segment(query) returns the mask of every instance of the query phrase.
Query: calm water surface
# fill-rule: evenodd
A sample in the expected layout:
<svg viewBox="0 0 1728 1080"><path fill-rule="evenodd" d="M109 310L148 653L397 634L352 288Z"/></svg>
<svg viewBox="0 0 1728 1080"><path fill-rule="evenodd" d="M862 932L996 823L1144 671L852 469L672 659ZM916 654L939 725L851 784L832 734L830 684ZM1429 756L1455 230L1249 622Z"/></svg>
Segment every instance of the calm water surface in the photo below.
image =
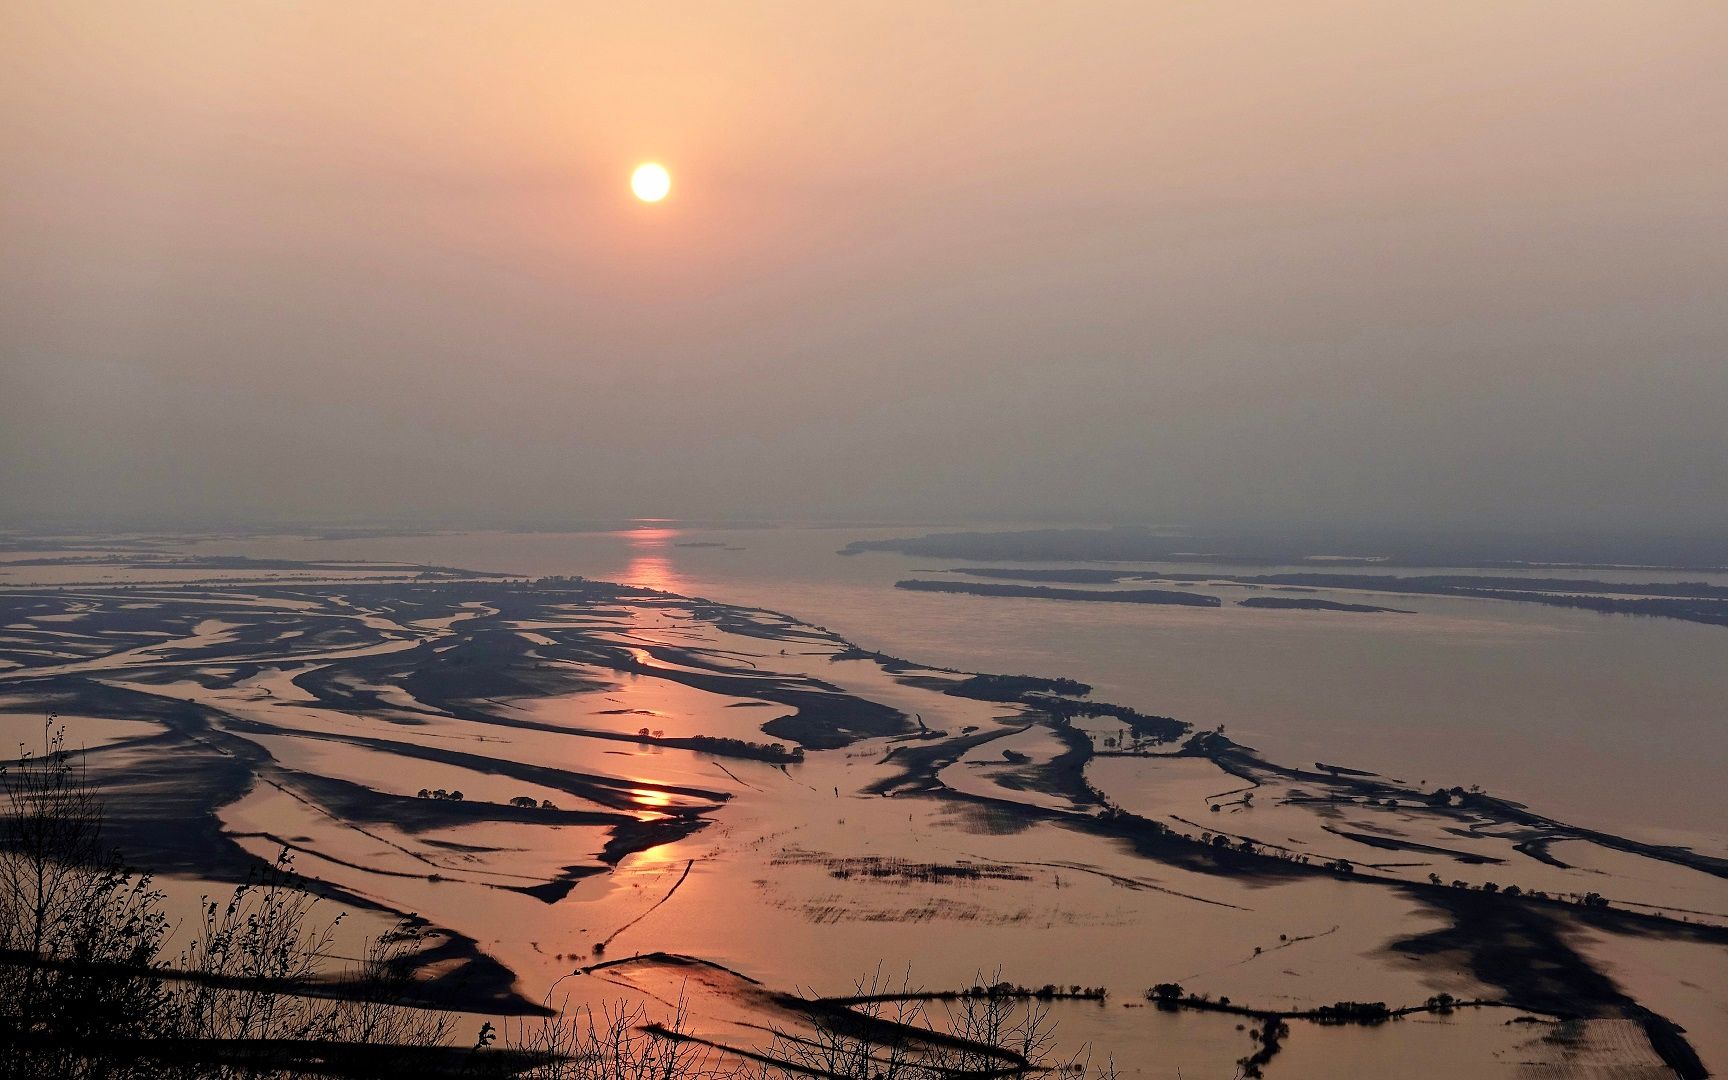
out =
<svg viewBox="0 0 1728 1080"><path fill-rule="evenodd" d="M1226 731L1282 763L1335 762L1435 784L1476 784L1560 818L1654 840L1728 852L1728 815L1716 790L1728 758L1728 629L1669 620L1619 617L1492 600L1403 596L1377 600L1417 614L1393 615L1257 610L1232 606L1242 588L1205 589L1226 600L1219 609L1069 603L910 592L891 588L895 580L943 571L966 563L882 553L845 557L835 553L850 540L920 534L922 529L793 528L733 531L655 526L608 533L478 533L334 540L271 538L211 542L207 551L261 556L406 560L535 575L576 574L780 610L840 632L867 647L956 669L1072 676L1094 684L1097 697ZM1547 571L1547 575L1635 580L1722 579L1721 575ZM1159 563L1138 565L1174 572L1218 573L1218 568Z"/></svg>

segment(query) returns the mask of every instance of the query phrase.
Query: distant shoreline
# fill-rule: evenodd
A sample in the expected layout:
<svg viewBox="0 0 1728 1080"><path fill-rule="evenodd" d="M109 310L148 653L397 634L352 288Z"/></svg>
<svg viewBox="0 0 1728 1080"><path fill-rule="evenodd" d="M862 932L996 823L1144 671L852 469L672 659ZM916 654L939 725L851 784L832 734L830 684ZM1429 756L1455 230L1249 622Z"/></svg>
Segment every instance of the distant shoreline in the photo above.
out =
<svg viewBox="0 0 1728 1080"><path fill-rule="evenodd" d="M921 579L909 579L896 582L895 587L903 590L1014 598L1205 607L1221 607L1223 602L1217 598L1197 593L1150 589L1095 591L1035 586L933 581Z"/></svg>
<svg viewBox="0 0 1728 1080"><path fill-rule="evenodd" d="M1728 573L1728 538L1634 541L1587 541L1574 538L1463 538L1318 534L1281 538L1253 535L1174 534L1134 527L939 532L907 537L853 541L838 551L845 556L881 551L934 558L1026 562L1148 562L1169 561L1226 566L1312 566L1330 568L1451 568L1471 570ZM1340 549L1366 551L1360 554L1336 554Z"/></svg>

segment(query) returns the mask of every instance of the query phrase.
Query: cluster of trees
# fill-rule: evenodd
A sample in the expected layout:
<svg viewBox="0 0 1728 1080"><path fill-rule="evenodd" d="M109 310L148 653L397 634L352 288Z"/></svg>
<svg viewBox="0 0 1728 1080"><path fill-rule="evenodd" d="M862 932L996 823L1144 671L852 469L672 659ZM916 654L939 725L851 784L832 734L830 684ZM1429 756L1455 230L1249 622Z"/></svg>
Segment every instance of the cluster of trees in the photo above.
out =
<svg viewBox="0 0 1728 1080"><path fill-rule="evenodd" d="M1317 1022L1339 1024L1349 1023L1366 1024L1382 1023L1392 1018L1394 1012L1383 1002L1361 1002L1342 1001L1316 1008L1308 1015Z"/></svg>
<svg viewBox="0 0 1728 1080"><path fill-rule="evenodd" d="M995 597L1025 598L1077 602L1091 602L1220 607L1223 601L1210 595L1163 589L1129 589L1091 590L1022 585L908 579L895 582L898 589Z"/></svg>
<svg viewBox="0 0 1728 1080"><path fill-rule="evenodd" d="M903 978L898 986L888 983L880 972L856 982L854 996L815 1003L809 1014L813 1032L779 1032L765 1056L785 1062L797 1071L773 1071L773 1080L792 1080L792 1076L871 1080L956 1080L963 1077L1010 1079L1058 1075L1076 1080L1117 1080L1113 1061L1093 1067L1087 1051L1065 1059L1055 1056L1055 1025L1049 1014L1051 997L1086 995L1086 987L1070 995L1051 984L1048 995L996 979L957 993L937 994L921 992ZM940 1017L932 1013L932 1003L941 1003ZM828 1011L844 1004L844 1012ZM1101 1002L1104 991L1094 988Z"/></svg>
<svg viewBox="0 0 1728 1080"><path fill-rule="evenodd" d="M1280 1051L1282 1041L1289 1033L1288 1019L1300 1018L1323 1024L1380 1024L1418 1010L1449 1014L1456 1005L1482 1003L1457 1001L1452 995L1443 993L1432 996L1419 1008L1392 1009L1383 1002L1362 1002L1342 1001L1304 1011L1276 1011L1233 1005L1227 996L1213 1001L1209 995L1189 993L1180 983L1166 982L1153 985L1143 993L1146 1000L1165 1010L1184 1008L1233 1013L1258 1019L1260 1027L1250 1032L1250 1038L1257 1044L1254 1051L1237 1062L1242 1077L1261 1078L1265 1065Z"/></svg>
<svg viewBox="0 0 1728 1080"><path fill-rule="evenodd" d="M1309 857L1289 850L1266 846L1248 837L1235 838L1223 833L1202 832L1197 840L1192 833L1178 833L1162 823L1131 812L1109 801L1106 795L1094 786L1083 780L1089 795L1102 806L1097 816L1099 821L1147 835L1163 837L1201 845L1219 852L1233 852L1305 865L1309 865ZM1354 866L1346 860L1338 860L1324 864L1329 868L1342 873L1354 873Z"/></svg>
<svg viewBox="0 0 1728 1080"><path fill-rule="evenodd" d="M1170 740L1170 735L1161 728L1159 733L1155 734L1144 730L1135 730L1125 726L1115 736L1104 736L1101 740L1101 744L1107 753L1120 753L1128 755L1150 753L1154 747ZM1155 721L1162 718L1150 718Z"/></svg>
<svg viewBox="0 0 1728 1080"><path fill-rule="evenodd" d="M1182 1007L1229 1012L1257 1018L1260 1026L1249 1031L1249 1037L1256 1045L1253 1052L1237 1061L1240 1078L1258 1078L1264 1075L1264 1067L1281 1051L1283 1039L1291 1033L1287 1020L1298 1016L1320 1023L1344 1024L1348 1023L1377 1024L1401 1015L1382 1003L1339 1002L1304 1012L1279 1012L1232 1005L1229 997L1220 997L1215 1003L1206 994L1188 994L1178 983L1159 983L1146 991L1146 998L1165 1010ZM1450 1011L1452 996L1443 994L1429 999L1428 1007L1434 1011ZM1443 1009L1435 1003L1444 998L1447 1006Z"/></svg>
<svg viewBox="0 0 1728 1080"><path fill-rule="evenodd" d="M805 759L803 747L788 748L783 742L759 743L728 737L697 735L667 739L662 730L643 727L637 733L637 738L642 742L658 743L673 747L737 758L765 761L777 764L799 763Z"/></svg>
<svg viewBox="0 0 1728 1080"><path fill-rule="evenodd" d="M1232 1013L1263 1018L1300 1019L1333 1024L1378 1024L1417 1012L1450 1013L1454 1008L1499 1003L1479 1001L1462 1001L1447 993L1432 995L1420 1006L1393 1008L1382 1002L1341 1001L1305 1010L1268 1010L1232 1004L1230 997L1213 998L1203 993L1189 993L1179 982L1156 983L1143 993L1147 1001L1167 1009L1183 1007Z"/></svg>
<svg viewBox="0 0 1728 1080"><path fill-rule="evenodd" d="M1263 1019L1260 1028L1249 1031L1250 1039L1258 1045L1252 1053L1238 1060L1242 1078L1256 1080L1264 1076L1264 1068L1281 1049L1282 1040L1291 1032L1287 1022L1277 1016L1268 1016Z"/></svg>
<svg viewBox="0 0 1728 1080"><path fill-rule="evenodd" d="M1184 987L1180 983L1169 982L1156 984L1145 992L1145 997L1149 1001L1161 1004L1172 1004L1187 997Z"/></svg>
<svg viewBox="0 0 1728 1080"><path fill-rule="evenodd" d="M1111 718L1120 722L1133 738L1134 750L1143 750L1142 743L1158 744L1172 741L1189 731L1188 725L1173 718L1149 714L1124 706L1043 696L1037 696L1021 700L1059 719L1070 720L1077 718Z"/></svg>
<svg viewBox="0 0 1728 1080"><path fill-rule="evenodd" d="M781 742L759 743L727 737L697 735L678 740L678 744L689 749L732 757L759 760L780 764L801 763L805 755L802 747L788 747Z"/></svg>
<svg viewBox="0 0 1728 1080"><path fill-rule="evenodd" d="M1590 908L1608 908L1611 901L1596 892L1555 895L1539 890L1526 890L1515 884L1504 886L1491 882L1474 885L1459 878L1447 883L1438 873L1429 873L1428 880L1430 884L1505 896L1513 899L1524 897L1539 900L1559 900ZM1090 783L1085 783L1088 793L1102 806L1098 820L1142 832L1194 842L1192 834L1178 834L1161 823L1130 812L1110 802L1105 794ZM1247 837L1235 838L1225 834L1208 832L1200 833L1198 843L1215 850L1278 859L1305 865L1311 863L1308 855L1268 848ZM1352 860L1337 858L1320 863L1325 868L1347 876L1358 871ZM1459 788L1439 790L1429 799L1462 796L1467 798L1475 793ZM1222 804L1212 804L1211 810L1219 813ZM1241 801L1247 806L1252 795L1245 795Z"/></svg>
<svg viewBox="0 0 1728 1080"><path fill-rule="evenodd" d="M1134 830L1161 836L1175 836L1173 830L1161 823L1134 813L1108 801L1100 791L1088 783L1086 787L1094 799L1102 805L1097 818L1104 822Z"/></svg>
<svg viewBox="0 0 1728 1080"><path fill-rule="evenodd" d="M1225 834L1214 834L1204 831L1201 835L1201 843L1214 848L1223 849L1231 849L1250 854L1260 854L1260 848L1251 838L1245 837L1235 839Z"/></svg>
<svg viewBox="0 0 1728 1080"><path fill-rule="evenodd" d="M1423 798L1429 805L1437 807L1467 807L1482 795L1479 785L1473 785L1467 790L1462 787L1439 788Z"/></svg>
<svg viewBox="0 0 1728 1080"><path fill-rule="evenodd" d="M1242 583L1295 585L1307 587L1358 589L1366 587L1382 592L1460 596L1532 603L1589 610L1604 614L1666 617L1716 625L1728 625L1728 600L1722 587L1699 582L1620 584L1587 579L1533 578L1462 575L1403 577L1376 575L1299 573L1235 578ZM1592 593L1645 594L1637 598L1597 595Z"/></svg>
<svg viewBox="0 0 1728 1080"><path fill-rule="evenodd" d="M958 993L956 997L999 997L1043 1000L1068 999L1102 1001L1108 997L1108 989L1102 986L1090 987L1073 984L1062 986L1047 983L1038 988L998 981L987 985L979 984Z"/></svg>
<svg viewBox="0 0 1728 1080"><path fill-rule="evenodd" d="M422 788L417 793L418 798L458 802L464 801L465 796L461 790L431 789ZM558 806L549 800L537 800L531 796L521 795L509 799L508 805L518 808L530 809L557 810Z"/></svg>
<svg viewBox="0 0 1728 1080"><path fill-rule="evenodd" d="M977 674L946 690L949 695L973 699L1000 702L1018 702L1026 693L1041 693L1083 698L1092 692L1092 686L1072 679L1039 677L1027 675L1003 675Z"/></svg>
<svg viewBox="0 0 1728 1080"><path fill-rule="evenodd" d="M1514 883L1503 887L1494 882L1484 882L1479 885L1474 885L1462 879L1455 879L1447 884L1438 873L1429 873L1428 880L1431 885L1439 886L1445 884L1454 889L1478 891L1488 894L1497 894L1512 898L1525 897L1538 900L1555 900L1572 903L1591 908L1607 908L1611 901L1594 891L1556 895L1540 890L1525 890Z"/></svg>

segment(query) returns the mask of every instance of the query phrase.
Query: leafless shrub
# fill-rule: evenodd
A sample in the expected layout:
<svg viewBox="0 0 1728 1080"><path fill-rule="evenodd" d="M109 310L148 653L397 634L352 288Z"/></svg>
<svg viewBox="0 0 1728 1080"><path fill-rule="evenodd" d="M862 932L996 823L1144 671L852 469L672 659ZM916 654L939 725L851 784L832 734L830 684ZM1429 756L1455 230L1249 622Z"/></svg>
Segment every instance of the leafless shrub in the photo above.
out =
<svg viewBox="0 0 1728 1080"><path fill-rule="evenodd" d="M669 1016L652 1021L645 1005L621 1002L597 1008L570 1004L566 995L550 1016L509 1023L494 1075L505 1074L523 1080L729 1080L739 1075L739 1067L714 1048L688 1037L688 1002L681 995Z"/></svg>
<svg viewBox="0 0 1728 1080"><path fill-rule="evenodd" d="M82 1066L69 1044L141 1037L157 1028L169 1006L164 988L150 976L167 930L150 879L127 874L101 841L102 807L81 760L66 748L64 730L49 719L40 749L20 748L19 758L0 769L0 830L0 998L0 1036L12 1045L0 1068L7 1076L70 1076L99 1075Z"/></svg>
<svg viewBox="0 0 1728 1080"><path fill-rule="evenodd" d="M410 961L424 943L425 932L416 924L404 922L382 936L368 941L358 966L348 981L350 990L335 1001L334 1036L343 1042L361 1046L402 1046L433 1047L447 1044L454 1020L445 1012L408 1006L417 990Z"/></svg>
<svg viewBox="0 0 1728 1080"><path fill-rule="evenodd" d="M1064 1062L1054 1059L1055 1029L1049 1002L1021 993L984 991L957 996L924 994L903 976L896 985L878 971L858 981L844 1005L817 1003L808 1011L809 1031L778 1030L766 1056L775 1060L756 1069L761 1080L788 1080L810 1076L860 1080L950 1080L955 1077L1013 1078L1049 1074L1076 1080L1115 1080L1113 1062L1094 1069L1085 1053ZM936 1018L924 1002L940 1000L944 1015ZM979 985L1008 987L998 976Z"/></svg>
<svg viewBox="0 0 1728 1080"><path fill-rule="evenodd" d="M336 1011L322 1002L291 991L305 988L319 968L342 916L318 925L308 921L319 901L299 888L288 852L284 851L274 865L236 889L225 904L205 897L193 939L181 954L176 968L188 978L178 996L180 1019L186 1032L221 1041L307 1040L331 1037Z"/></svg>
<svg viewBox="0 0 1728 1080"><path fill-rule="evenodd" d="M847 1007L816 1005L807 1012L811 1023L808 1031L775 1030L768 1056L775 1060L760 1067L762 1080L813 1076L891 1080L911 1078L921 1044L919 1033L927 1029L925 1008L907 974L895 986L878 967L872 974L855 981L853 999L862 999Z"/></svg>
<svg viewBox="0 0 1728 1080"><path fill-rule="evenodd" d="M280 1073L297 1046L323 1044L317 1058L337 1067L355 1049L384 1045L441 1046L450 1028L448 1015L411 1008L412 974L408 963L420 933L407 924L366 944L362 957L340 981L341 995L316 994L339 919L316 919L317 899L305 891L286 854L223 902L204 900L192 938L172 964L162 961L168 923L149 877L130 873L102 841L103 807L80 756L67 749L64 730L49 719L40 749L25 749L0 771L0 1047L0 1077L260 1077ZM231 1060L205 1059L224 1046L237 1051Z"/></svg>

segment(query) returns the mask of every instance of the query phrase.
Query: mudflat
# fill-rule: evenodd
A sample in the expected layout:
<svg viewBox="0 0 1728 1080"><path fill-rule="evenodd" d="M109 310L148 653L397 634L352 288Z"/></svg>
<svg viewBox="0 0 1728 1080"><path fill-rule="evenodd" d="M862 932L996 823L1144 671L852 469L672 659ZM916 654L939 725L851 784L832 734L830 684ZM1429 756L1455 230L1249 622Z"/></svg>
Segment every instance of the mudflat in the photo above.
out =
<svg viewBox="0 0 1728 1080"><path fill-rule="evenodd" d="M64 718L112 800L114 837L136 864L193 886L236 882L286 848L314 887L345 908L380 919L415 914L435 929L419 961L431 1001L472 1012L532 1012L553 983L583 999L654 998L700 982L692 1013L704 1038L749 1053L792 994L843 1003L860 973L906 969L925 998L1005 981L1052 1000L1065 1042L1088 1041L1142 1075L1222 1075L1267 1048L1257 1033L1285 1024L1271 1057L1367 1066L1400 1044L1409 1075L1517 1075L1534 1063L1566 1076L1607 1067L1695 1077L1723 1058L1721 962L1728 953L1728 862L1686 849L1640 843L1461 787L1422 788L1345 765L1276 763L1216 732L1098 700L1073 680L948 671L860 649L835 634L774 612L580 579L504 580L443 568L433 576L302 567L293 581L15 588L0 594L0 703L7 737L26 743L50 711Z"/></svg>

